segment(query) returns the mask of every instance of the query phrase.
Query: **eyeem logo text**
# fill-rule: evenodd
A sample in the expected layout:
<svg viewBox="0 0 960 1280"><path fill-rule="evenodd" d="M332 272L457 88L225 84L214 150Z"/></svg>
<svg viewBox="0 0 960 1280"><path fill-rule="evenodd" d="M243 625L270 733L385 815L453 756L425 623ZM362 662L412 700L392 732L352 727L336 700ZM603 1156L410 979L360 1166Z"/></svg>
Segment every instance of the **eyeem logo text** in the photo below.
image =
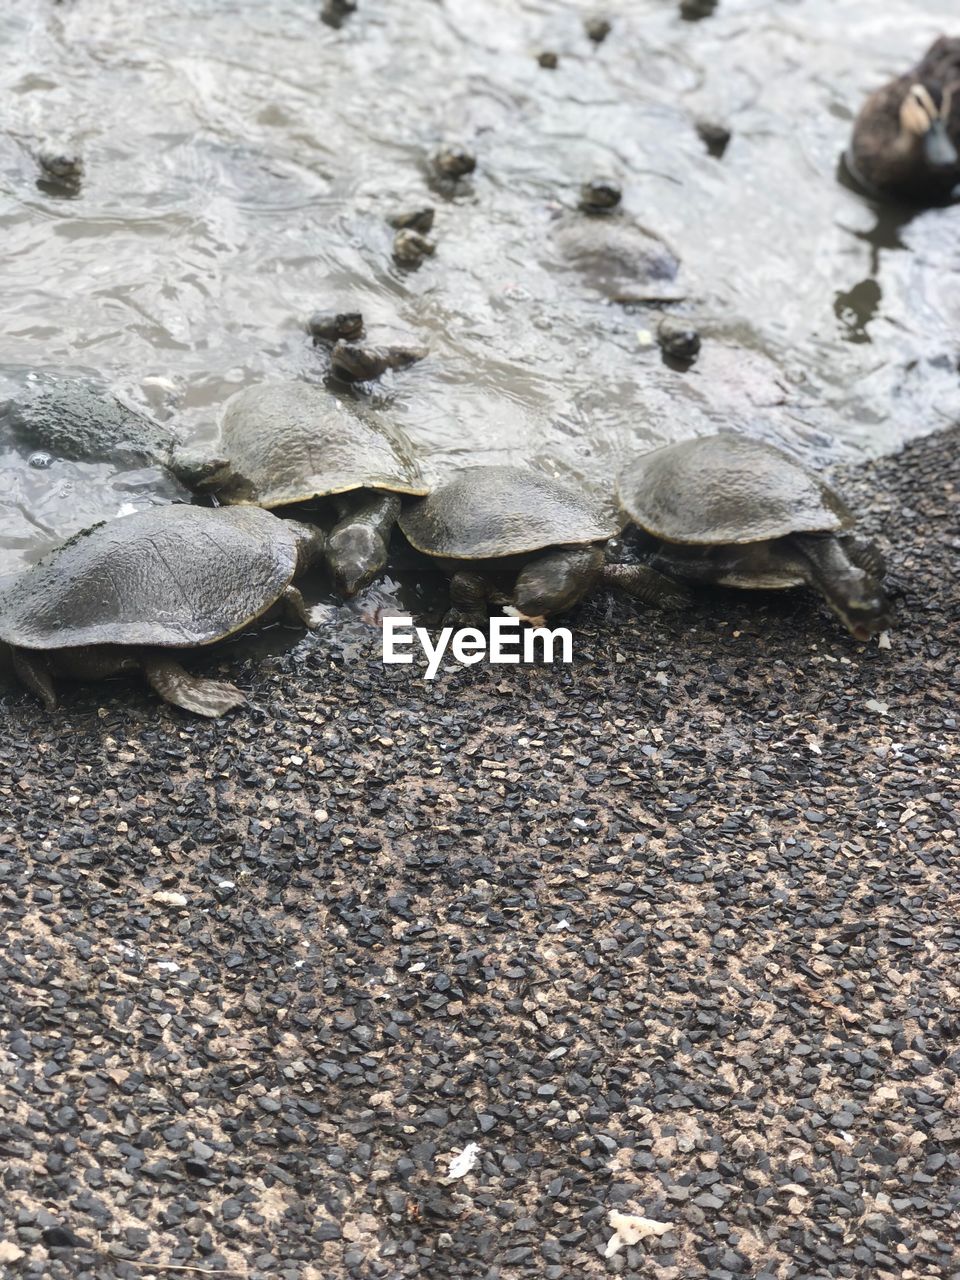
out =
<svg viewBox="0 0 960 1280"><path fill-rule="evenodd" d="M435 679L445 655L464 665L472 665L485 659L492 664L572 663L572 633L566 628L523 627L519 618L497 615L489 620L489 635L477 628L442 628L435 644L426 628L415 626L411 617L389 616L383 619L382 661L386 664L413 664L414 646L418 642L426 663L425 679Z"/></svg>

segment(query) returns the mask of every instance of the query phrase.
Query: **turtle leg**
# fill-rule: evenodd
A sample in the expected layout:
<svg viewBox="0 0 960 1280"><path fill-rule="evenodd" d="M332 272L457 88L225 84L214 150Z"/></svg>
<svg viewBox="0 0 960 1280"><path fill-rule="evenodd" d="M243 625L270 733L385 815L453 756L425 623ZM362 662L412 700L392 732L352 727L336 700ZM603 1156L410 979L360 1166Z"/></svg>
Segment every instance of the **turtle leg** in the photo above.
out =
<svg viewBox="0 0 960 1280"><path fill-rule="evenodd" d="M865 572L875 578L882 579L886 573L886 561L882 552L876 543L871 540L861 538L855 535L849 535L837 540L842 543L851 561Z"/></svg>
<svg viewBox="0 0 960 1280"><path fill-rule="evenodd" d="M344 515L331 531L327 540L325 555L330 572L339 591L347 597L355 595L381 572L387 561L389 537L400 513L400 499L394 494L377 492Z"/></svg>
<svg viewBox="0 0 960 1280"><path fill-rule="evenodd" d="M495 595L493 585L481 574L465 570L455 572L450 580L449 587L451 606L443 621L443 626L483 626L487 619L488 605Z"/></svg>
<svg viewBox="0 0 960 1280"><path fill-rule="evenodd" d="M38 697L48 711L56 710L58 703L54 682L45 655L13 647L11 653L14 672L23 686Z"/></svg>
<svg viewBox="0 0 960 1280"><path fill-rule="evenodd" d="M281 604L289 619L293 622L301 624L309 630L315 629L327 620L328 614L324 609L314 609L307 605L299 589L290 584L281 595Z"/></svg>
<svg viewBox="0 0 960 1280"><path fill-rule="evenodd" d="M633 598L651 606L667 608L679 608L688 606L692 601L692 596L684 587L668 577L645 565L606 564L601 573L601 580L604 585L621 591Z"/></svg>
<svg viewBox="0 0 960 1280"><path fill-rule="evenodd" d="M165 655L153 653L142 656L142 665L148 683L165 701L197 714L211 718L218 717L246 702L246 696L233 684L194 677L187 673L177 662Z"/></svg>

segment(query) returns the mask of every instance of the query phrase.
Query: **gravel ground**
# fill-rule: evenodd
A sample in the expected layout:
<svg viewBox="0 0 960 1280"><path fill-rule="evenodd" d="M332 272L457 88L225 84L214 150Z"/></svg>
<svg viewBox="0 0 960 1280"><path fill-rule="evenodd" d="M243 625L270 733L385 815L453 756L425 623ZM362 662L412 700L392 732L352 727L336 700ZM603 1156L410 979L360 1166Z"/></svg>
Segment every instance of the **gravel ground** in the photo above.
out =
<svg viewBox="0 0 960 1280"><path fill-rule="evenodd" d="M0 1156L0 1254L11 1277L172 1277L184 1272L306 1280L331 1277L764 1278L960 1276L955 1213L960 1194L960 929L958 925L960 436L932 438L851 478L876 530L895 535L890 571L901 620L890 651L859 647L801 593L759 597L716 592L687 615L657 616L602 597L579 611L573 668L457 670L429 685L371 652L348 662L322 634L289 655L238 664L254 706L224 723L198 722L166 708L132 681L71 690L54 718L19 693L8 693L2 732ZM654 1218L670 1228L605 1258L611 1210ZM470 1142L480 1147L476 1168L449 1180L450 1156Z"/></svg>

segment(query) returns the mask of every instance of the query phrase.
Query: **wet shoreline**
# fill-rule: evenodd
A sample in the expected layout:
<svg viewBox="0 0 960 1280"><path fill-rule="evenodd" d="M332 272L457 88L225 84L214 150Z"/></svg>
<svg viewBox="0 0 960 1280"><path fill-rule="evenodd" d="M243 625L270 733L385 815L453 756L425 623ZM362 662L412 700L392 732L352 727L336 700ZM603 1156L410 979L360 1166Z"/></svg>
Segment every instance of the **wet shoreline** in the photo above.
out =
<svg viewBox="0 0 960 1280"><path fill-rule="evenodd" d="M951 1226L957 1180L956 849L959 828L960 434L953 430L840 477L870 533L885 542L899 620L888 651L855 645L807 594L714 593L687 614L654 614L601 594L575 613L573 667L456 670L430 684L380 662L373 642L348 657L322 633L274 657L222 664L251 694L251 709L214 725L176 715L130 681L67 689L62 712L50 718L22 694L6 694L0 744L5 814L0 988L8 1036L3 1070L5 1238L22 1250L13 1275L141 1277L167 1264L282 1280L358 1277L679 1277L799 1274L951 1276L957 1269ZM674 1224L667 1233L603 1259L611 1208ZM480 1146L478 1168L448 1183L448 1157L471 1141Z"/></svg>
<svg viewBox="0 0 960 1280"><path fill-rule="evenodd" d="M303 330L315 310L362 311L370 344L428 347L428 358L357 393L407 433L440 478L465 464L528 464L604 490L624 459L655 444L732 427L780 444L813 467L894 450L918 433L960 417L955 246L960 206L922 211L881 207L838 182L837 164L863 96L927 47L939 19L922 0L894 0L869 13L857 0L803 0L802 4L731 0L694 22L662 0L615 7L606 39L594 44L582 25L592 8L555 0L447 0L445 5L367 0L337 28L318 21L318 0L283 0L267 14L252 0L233 7L196 0L56 5L46 1L0 14L10 54L0 73L10 108L0 145L4 334L0 347L0 400L32 369L92 377L189 438L209 441L220 407L235 390L269 379L323 380L328 365ZM667 311L703 335L701 354L685 372L663 361L655 337L661 310L615 306L557 250L556 227L575 212L580 184L600 176L623 186L623 216L662 237L679 255L687 299ZM151 467L122 472L56 457L46 471L31 470L27 452L0 450L0 576L21 567L89 523L178 495L168 475ZM432 205L434 250L415 271L395 260L392 216ZM51 149L83 156L83 176L67 191L39 173L37 155ZM457 183L438 184L430 162L444 143L473 152L478 166ZM722 156L708 150L703 122L732 133ZM555 70L537 64L542 51L557 53Z"/></svg>

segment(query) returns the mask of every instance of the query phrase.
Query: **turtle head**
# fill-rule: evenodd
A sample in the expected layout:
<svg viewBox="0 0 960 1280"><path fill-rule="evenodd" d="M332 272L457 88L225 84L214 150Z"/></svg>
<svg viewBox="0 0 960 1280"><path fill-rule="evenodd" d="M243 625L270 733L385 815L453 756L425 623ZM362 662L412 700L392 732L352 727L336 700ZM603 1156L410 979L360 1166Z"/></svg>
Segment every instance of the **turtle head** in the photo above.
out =
<svg viewBox="0 0 960 1280"><path fill-rule="evenodd" d="M603 548L592 546L562 548L539 556L527 564L518 575L513 592L513 604L518 616L539 624L548 616L566 611L577 604L599 577L604 563Z"/></svg>
<svg viewBox="0 0 960 1280"><path fill-rule="evenodd" d="M874 635L888 629L892 624L892 608L878 578L857 564L849 563L833 563L820 579L820 586L826 601L856 640L866 642Z"/></svg>
<svg viewBox="0 0 960 1280"><path fill-rule="evenodd" d="M196 490L219 488L221 482L229 477L229 465L227 460L209 452L205 452L195 446L187 446L177 445L172 451L170 458L170 470L188 487Z"/></svg>
<svg viewBox="0 0 960 1280"><path fill-rule="evenodd" d="M878 581L862 570L856 570L842 592L834 592L827 596L828 603L856 640L866 642L874 635L888 629L892 624L892 610L889 601Z"/></svg>
<svg viewBox="0 0 960 1280"><path fill-rule="evenodd" d="M622 193L620 186L612 179L605 177L594 177L582 183L580 189L580 207L583 211L593 213L605 212L614 209L621 203Z"/></svg>
<svg viewBox="0 0 960 1280"><path fill-rule="evenodd" d="M960 155L949 134L947 124L950 114L953 86L943 90L917 82L909 87L900 107L900 120L903 130L922 144L925 160L933 168L949 168L960 163Z"/></svg>
<svg viewBox="0 0 960 1280"><path fill-rule="evenodd" d="M851 549L847 541L830 536L805 535L796 537L793 541L808 563L807 581L818 589L827 603L856 640L863 642L892 626L892 608L883 590L880 578L870 569L883 567L876 549L872 549L873 562Z"/></svg>
<svg viewBox="0 0 960 1280"><path fill-rule="evenodd" d="M338 593L348 598L355 596L380 573L387 560L388 550L386 542L378 531L366 524L355 522L342 524L329 535L326 547L326 561Z"/></svg>

